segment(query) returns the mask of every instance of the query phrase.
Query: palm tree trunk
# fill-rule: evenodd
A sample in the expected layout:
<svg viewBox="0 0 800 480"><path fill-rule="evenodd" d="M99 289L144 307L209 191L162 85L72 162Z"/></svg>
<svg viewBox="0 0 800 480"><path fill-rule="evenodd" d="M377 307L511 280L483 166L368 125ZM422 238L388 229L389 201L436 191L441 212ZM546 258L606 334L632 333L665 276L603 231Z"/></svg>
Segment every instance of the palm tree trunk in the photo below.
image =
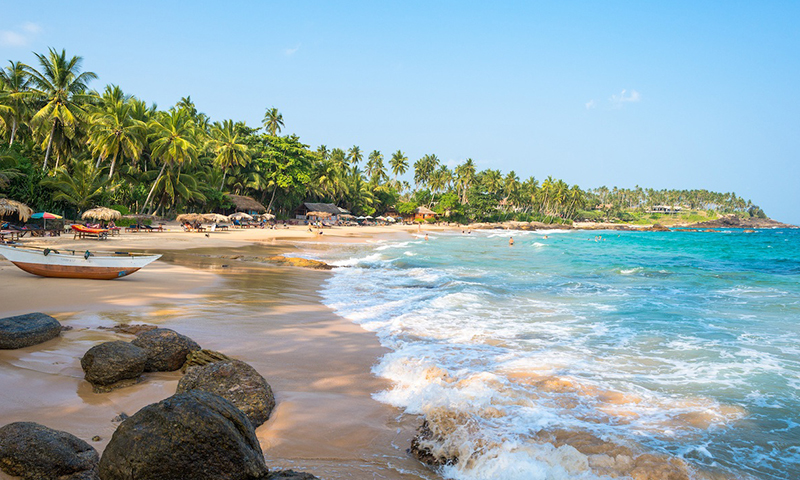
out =
<svg viewBox="0 0 800 480"><path fill-rule="evenodd" d="M54 133L56 126L55 121L52 126L51 133L49 138L48 145L46 150L46 154L43 166L43 170L46 171L47 169L47 165L48 161L54 134Z"/></svg>
<svg viewBox="0 0 800 480"><path fill-rule="evenodd" d="M113 157L111 165L110 170L108 177L109 181L112 177L114 172L116 160L118 153L116 151Z"/></svg>
<svg viewBox="0 0 800 480"><path fill-rule="evenodd" d="M268 206L267 208L267 212L268 214L271 210L271 207L273 203L277 189L277 185L276 185L273 190L272 196Z"/></svg>
<svg viewBox="0 0 800 480"><path fill-rule="evenodd" d="M16 131L17 129L17 121L15 117L13 120L12 127L12 129L9 146L13 145L14 140Z"/></svg>
<svg viewBox="0 0 800 480"><path fill-rule="evenodd" d="M166 162L164 162L161 169L159 174L153 184L150 190L147 198L140 212L140 215L145 210L146 210L151 200L152 195L158 182L162 176L166 166Z"/></svg>
<svg viewBox="0 0 800 480"><path fill-rule="evenodd" d="M222 191L224 186L227 172L227 170L223 168L223 177L222 182L220 186L220 191Z"/></svg>

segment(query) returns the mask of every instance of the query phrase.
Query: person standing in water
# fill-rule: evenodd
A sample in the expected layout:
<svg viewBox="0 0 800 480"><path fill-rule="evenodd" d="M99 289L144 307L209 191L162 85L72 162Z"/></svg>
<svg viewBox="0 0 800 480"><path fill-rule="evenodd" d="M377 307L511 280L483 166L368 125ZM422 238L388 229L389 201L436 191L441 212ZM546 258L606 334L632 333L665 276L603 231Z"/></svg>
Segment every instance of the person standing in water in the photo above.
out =
<svg viewBox="0 0 800 480"><path fill-rule="evenodd" d="M424 236L425 241L428 241L428 234L425 234L425 238Z"/></svg>
<svg viewBox="0 0 800 480"><path fill-rule="evenodd" d="M514 245L514 241L513 237L510 237L509 240L509 246L513 246Z"/></svg>

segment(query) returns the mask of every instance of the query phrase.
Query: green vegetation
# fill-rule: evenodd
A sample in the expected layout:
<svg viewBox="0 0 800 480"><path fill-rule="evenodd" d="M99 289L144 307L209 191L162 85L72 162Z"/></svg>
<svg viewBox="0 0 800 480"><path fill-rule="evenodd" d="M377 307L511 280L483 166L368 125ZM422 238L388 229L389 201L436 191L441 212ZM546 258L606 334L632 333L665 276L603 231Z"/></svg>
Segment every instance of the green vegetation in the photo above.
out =
<svg viewBox="0 0 800 480"><path fill-rule="evenodd" d="M336 203L358 215L380 215L392 208L403 215L412 215L418 207L428 208L453 222L521 220L563 224L578 220L646 222L664 221L661 216L648 213L653 205L681 205L693 211L670 218L710 218L706 210L747 215L764 215L758 207L731 194L702 191L631 190L602 188L586 191L555 178L521 180L516 173L489 169L478 172L472 158L450 169L433 153L413 161L400 149L385 157L381 151L363 152L359 146L329 149L325 144L312 149L295 134L280 135L285 126L283 116L274 106L266 109L261 127L255 129L232 119L214 121L197 109L190 97L184 97L175 105L163 111L111 84L98 93L88 86L98 76L82 69L82 59L52 49L45 55L37 55L37 67L11 61L0 73L0 193L28 204L34 209L59 212L73 218L94 205L110 206L122 212L170 216L185 212L221 211L232 207L225 193L252 196L284 219L304 200ZM401 178L408 172L413 176L413 186Z"/></svg>

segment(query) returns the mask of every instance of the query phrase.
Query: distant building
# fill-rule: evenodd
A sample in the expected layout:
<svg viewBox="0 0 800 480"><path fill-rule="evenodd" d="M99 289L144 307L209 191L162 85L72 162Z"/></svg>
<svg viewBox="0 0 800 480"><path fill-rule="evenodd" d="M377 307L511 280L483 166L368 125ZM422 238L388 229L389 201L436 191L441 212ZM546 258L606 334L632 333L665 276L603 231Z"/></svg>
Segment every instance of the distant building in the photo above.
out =
<svg viewBox="0 0 800 480"><path fill-rule="evenodd" d="M426 220L429 218L437 218L438 214L424 206L420 206L415 209L413 215L413 220Z"/></svg>
<svg viewBox="0 0 800 480"><path fill-rule="evenodd" d="M321 213L326 215L319 216L320 218L328 216L332 218L333 221L337 221L341 215L348 215L351 213L347 210L339 207L334 204L328 203L319 203L305 202L298 207L294 211L296 219L305 220L310 216L313 217L318 217L315 214Z"/></svg>
<svg viewBox="0 0 800 480"><path fill-rule="evenodd" d="M679 206L661 205L653 205L648 212L649 213L675 214L680 212L683 209Z"/></svg>
<svg viewBox="0 0 800 480"><path fill-rule="evenodd" d="M267 210L263 205L251 197L231 194L226 194L225 196L230 202L234 204L234 212L243 212L251 215L255 215L263 213Z"/></svg>

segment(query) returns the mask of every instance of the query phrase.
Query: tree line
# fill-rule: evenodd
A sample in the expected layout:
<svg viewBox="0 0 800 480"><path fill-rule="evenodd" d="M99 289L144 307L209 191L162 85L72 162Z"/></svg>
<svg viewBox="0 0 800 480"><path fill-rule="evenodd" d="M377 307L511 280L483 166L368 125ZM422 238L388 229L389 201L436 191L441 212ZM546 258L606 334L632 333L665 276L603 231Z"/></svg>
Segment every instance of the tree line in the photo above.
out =
<svg viewBox="0 0 800 480"><path fill-rule="evenodd" d="M394 209L404 215L423 205L455 221L532 220L560 223L580 219L609 202L629 210L659 203L686 204L731 211L745 211L755 206L734 195L702 191L599 189L585 190L549 176L541 182L532 176L522 181L513 170L505 174L492 168L479 171L471 158L451 169L432 153L412 162L401 149L386 156L376 149L365 155L357 145L347 148L309 147L295 134L281 135L285 126L282 114L274 106L266 109L261 127L253 128L233 119L214 121L199 110L188 96L164 110L122 90L118 85L108 85L100 92L89 87L98 75L82 69L83 59L51 48L46 54L35 54L39 64L33 66L12 60L0 72L0 134L4 140L0 152L0 195L23 201L37 210L59 211L75 215L98 204L132 212L169 216L184 212L224 211L232 206L225 193L253 196L280 216L289 217L294 208L305 200L336 203L358 215L379 215Z"/></svg>

